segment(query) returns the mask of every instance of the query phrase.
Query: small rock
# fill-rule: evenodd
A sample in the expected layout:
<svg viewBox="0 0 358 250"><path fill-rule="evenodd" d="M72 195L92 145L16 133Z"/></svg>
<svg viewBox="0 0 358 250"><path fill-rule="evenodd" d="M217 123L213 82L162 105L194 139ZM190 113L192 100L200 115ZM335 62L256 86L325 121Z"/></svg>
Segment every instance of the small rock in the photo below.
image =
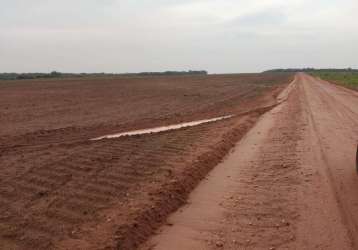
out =
<svg viewBox="0 0 358 250"><path fill-rule="evenodd" d="M222 248L224 244L220 241L217 241L216 244L216 246L221 248L221 246Z"/></svg>
<svg viewBox="0 0 358 250"><path fill-rule="evenodd" d="M38 196L44 196L46 193L42 191L40 191L39 193L38 191Z"/></svg>
<svg viewBox="0 0 358 250"><path fill-rule="evenodd" d="M285 225L288 226L291 224L289 222L284 219L281 221L282 223L283 224Z"/></svg>

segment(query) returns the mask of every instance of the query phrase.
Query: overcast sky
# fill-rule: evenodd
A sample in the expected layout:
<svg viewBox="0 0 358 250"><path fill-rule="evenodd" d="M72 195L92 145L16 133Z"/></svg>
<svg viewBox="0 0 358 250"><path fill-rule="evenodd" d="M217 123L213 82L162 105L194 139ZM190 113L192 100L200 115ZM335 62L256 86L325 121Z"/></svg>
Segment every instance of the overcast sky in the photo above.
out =
<svg viewBox="0 0 358 250"><path fill-rule="evenodd" d="M205 69L212 73L237 72L254 72L277 67L358 67L358 0L169 0L0 0L0 72L48 72L54 70L65 72L130 72L197 69Z"/></svg>

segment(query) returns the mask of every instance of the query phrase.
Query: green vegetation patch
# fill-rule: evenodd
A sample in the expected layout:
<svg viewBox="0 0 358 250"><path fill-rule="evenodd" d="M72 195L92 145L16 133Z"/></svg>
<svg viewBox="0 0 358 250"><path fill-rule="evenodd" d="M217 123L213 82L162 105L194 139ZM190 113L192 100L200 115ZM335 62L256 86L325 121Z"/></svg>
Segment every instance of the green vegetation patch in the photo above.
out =
<svg viewBox="0 0 358 250"><path fill-rule="evenodd" d="M330 81L339 84L358 89L358 72L354 71L350 72L349 71L345 72L337 72L319 71L315 71L310 73L313 75L319 77L324 80Z"/></svg>

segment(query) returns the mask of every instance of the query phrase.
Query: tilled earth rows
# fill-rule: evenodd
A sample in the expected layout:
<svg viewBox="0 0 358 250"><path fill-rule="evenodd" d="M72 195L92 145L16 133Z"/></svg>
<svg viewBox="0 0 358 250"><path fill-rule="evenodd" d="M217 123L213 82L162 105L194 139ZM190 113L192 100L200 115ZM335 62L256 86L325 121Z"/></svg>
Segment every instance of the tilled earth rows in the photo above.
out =
<svg viewBox="0 0 358 250"><path fill-rule="evenodd" d="M187 116L180 106L170 114L156 116L160 111L153 112L153 122L148 117L151 110L143 106L147 113L144 119L130 121L129 116L117 117L115 122L104 119L96 122L83 121L82 126L76 127L81 122L77 120L57 127L51 126L45 129L39 129L36 120L31 119L26 123L14 122L14 128L19 134L11 132L6 122L2 125L10 133L3 133L0 150L0 249L116 249L133 249L156 229L162 222L167 214L173 211L185 201L185 197L196 184L211 168L215 166L234 144L254 123L261 113L267 111L258 107L275 105L275 95L285 86L270 84L259 90L257 86L244 95L245 89L240 86L241 92L234 93L232 88L227 89L228 93L216 100L210 98L207 104L198 102L198 106L192 106ZM154 126L172 123L177 120L191 120L195 114L209 118L215 115L229 112L236 114L246 112L246 114L227 120L179 130L141 136L126 137L112 140L92 141L87 140L106 132L118 132L130 127ZM290 76L277 76L276 83L284 83L289 82ZM209 86L214 90L220 91L220 81L214 86ZM23 107L12 117L22 117ZM54 122L60 118L55 115L48 119ZM154 106L160 99L153 98ZM12 120L9 115L4 121ZM15 111L15 107L6 108ZM47 84L44 91L49 91ZM131 109L135 113L138 109ZM11 87L6 86L9 92ZM79 113L78 119L82 117ZM140 123L135 126L130 125Z"/></svg>

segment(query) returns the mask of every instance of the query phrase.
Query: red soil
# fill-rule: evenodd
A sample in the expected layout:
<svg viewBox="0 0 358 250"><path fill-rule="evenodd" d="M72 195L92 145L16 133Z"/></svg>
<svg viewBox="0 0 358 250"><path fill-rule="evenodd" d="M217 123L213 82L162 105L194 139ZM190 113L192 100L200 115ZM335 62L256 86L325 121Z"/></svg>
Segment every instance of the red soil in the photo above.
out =
<svg viewBox="0 0 358 250"><path fill-rule="evenodd" d="M168 214L182 205L188 194L196 185L222 158L255 122L260 115L276 103L275 97L293 77L288 75L223 75L219 76L131 78L78 80L0 82L1 99L0 105L0 249L132 249L145 240L165 219ZM214 117L228 114L243 114L227 120L174 131L99 141L89 141L88 139L106 134Z"/></svg>

